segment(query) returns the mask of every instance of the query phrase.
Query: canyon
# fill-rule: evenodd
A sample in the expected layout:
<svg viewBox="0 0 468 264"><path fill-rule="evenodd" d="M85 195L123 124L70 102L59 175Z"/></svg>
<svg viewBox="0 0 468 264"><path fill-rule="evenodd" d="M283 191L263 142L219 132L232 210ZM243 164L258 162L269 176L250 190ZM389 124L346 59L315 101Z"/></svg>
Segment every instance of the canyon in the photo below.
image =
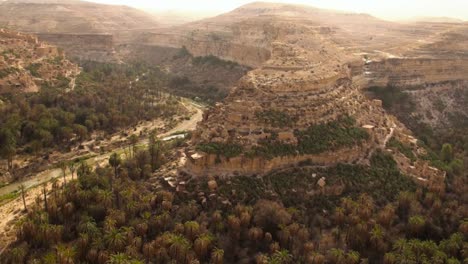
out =
<svg viewBox="0 0 468 264"><path fill-rule="evenodd" d="M264 174L272 170L309 160L320 165L333 165L339 163L368 163L371 154L378 149L388 150L386 144L391 136L406 141L415 153L423 151L408 128L408 120L397 119L385 110L380 100L366 97L367 89L374 87L395 87L421 99L418 112L424 111L425 99L433 90L448 91L454 86L464 91L468 75L468 26L465 22L449 21L400 23L385 21L368 15L326 10L297 5L256 2L246 5L222 15L180 25L159 27L142 16L131 13L140 19L138 23L125 27L115 22L104 28L98 24L95 28L86 30L67 29L63 30L48 25L40 29L33 29L41 39L61 46L73 57L85 60L117 62L138 58L158 66L181 77L188 76L199 85L210 78L209 74L219 77L214 83L230 94L207 112L193 136L191 146L186 150L187 162L180 172L200 176L213 175ZM257 152L272 145L295 149L305 140L300 135L320 126L340 122L348 117L354 121L344 130L368 135L344 145L318 153L307 153L289 150L272 157L260 157ZM219 68L199 68L192 58L213 56L242 65L232 78L226 78L229 68L220 74ZM425 161L409 161L404 159L398 163L403 171L411 172L415 178L434 178L443 179L443 173L434 171L434 177L428 175ZM201 151L199 145L220 148L228 146L243 149L233 157ZM446 125L440 117L426 121L435 127ZM190 56L184 59L179 56L182 50ZM466 115L468 111L461 109L461 114ZM467 106L462 101L455 105ZM144 29L143 24L152 26Z"/></svg>
<svg viewBox="0 0 468 264"><path fill-rule="evenodd" d="M18 31L36 34L40 40L48 42L64 49L71 58L104 62L120 62L115 53L115 44L132 40L139 36L143 31L158 27L157 21L150 15L136 9L124 6L107 5L75 0L58 1L50 0L10 0L0 2L0 14L15 14L14 16L2 15L0 19L0 26Z"/></svg>
<svg viewBox="0 0 468 264"><path fill-rule="evenodd" d="M206 113L192 139L192 147L185 153L188 157L186 166L181 169L182 173L204 176L263 175L273 170L286 167L306 161L310 161L318 166L331 166L340 163L369 163L370 154L380 148L393 154L402 171L411 175L417 182L442 187L445 176L443 172L431 167L423 160L411 161L396 150L387 148L386 144L392 136L410 145L414 153L424 152L405 125L394 118L383 109L381 101L368 99L364 95L367 89L374 86L424 90L449 82L457 83L466 81L468 70L466 36L467 23L427 23L401 24L384 21L365 15L339 13L291 5L260 3L254 3L220 16L172 29L172 33L155 33L146 40L151 43L163 46L186 47L190 52L201 56L211 54L248 65L254 68L241 79L225 100ZM344 116L351 116L356 119L355 128L365 129L369 136L366 140L343 147L312 154L300 152L300 133L310 128L339 120ZM297 149L268 158L254 152L271 145ZM278 125L264 116L288 121ZM221 152L237 148L233 156L226 156Z"/></svg>

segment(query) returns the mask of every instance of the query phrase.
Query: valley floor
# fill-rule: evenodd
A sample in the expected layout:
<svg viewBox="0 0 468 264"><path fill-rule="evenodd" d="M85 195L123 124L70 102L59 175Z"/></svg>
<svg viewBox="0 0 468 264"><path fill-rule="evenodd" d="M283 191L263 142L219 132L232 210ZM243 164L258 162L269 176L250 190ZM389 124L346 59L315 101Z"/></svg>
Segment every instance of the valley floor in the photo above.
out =
<svg viewBox="0 0 468 264"><path fill-rule="evenodd" d="M0 195L5 195L16 192L21 184L25 186L27 190L25 197L26 206L32 205L38 196L42 195L42 184L47 183L47 190L50 192L53 186L52 180L57 178L57 186L62 186L63 180L61 169L57 168L51 168L37 174L36 176L23 180L25 181L10 184L0 189ZM16 198L0 206L0 255L5 249L15 236L15 226L18 222L25 212L21 195L17 195ZM182 121L173 128L157 136L162 140L172 139L174 134L184 131L191 131L195 130L197 123L202 120L203 111L201 106L187 99L183 99L183 104L192 115L190 119ZM110 150L106 153L95 156L86 160L88 164L93 166L98 165L106 165L111 154L115 152L124 152L124 147L120 147L115 149ZM144 138L140 140L139 145L148 145L148 138ZM72 176L69 172L66 176L66 180L70 180Z"/></svg>

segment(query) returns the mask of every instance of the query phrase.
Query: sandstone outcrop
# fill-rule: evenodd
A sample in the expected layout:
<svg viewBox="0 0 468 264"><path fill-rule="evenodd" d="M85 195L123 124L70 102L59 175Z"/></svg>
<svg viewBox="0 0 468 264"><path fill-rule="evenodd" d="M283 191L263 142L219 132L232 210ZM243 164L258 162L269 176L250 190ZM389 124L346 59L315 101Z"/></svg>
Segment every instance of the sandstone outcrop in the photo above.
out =
<svg viewBox="0 0 468 264"><path fill-rule="evenodd" d="M93 34L57 33L37 33L39 40L47 42L63 48L69 57L80 60L88 60L100 62L120 62L115 50L114 39L113 34L101 34L97 33Z"/></svg>
<svg viewBox="0 0 468 264"><path fill-rule="evenodd" d="M272 170L296 164L308 160L320 167L341 163L368 163L371 156L377 149L386 150L387 143L393 137L409 137L412 133L395 118L387 114L379 100L371 100L364 96L363 90L372 85L390 85L415 86L466 78L467 67L463 47L458 45L448 48L450 52L440 50L447 46L438 43L448 42L447 36L456 35L459 40L466 25L454 24L431 25L425 24L399 24L382 21L366 15L338 13L288 5L255 3L218 17L191 24L183 28L177 28L171 33L148 35L146 41L155 45L185 47L196 54L212 54L247 64L256 68L240 80L226 100L207 112L192 138L192 149L187 152L187 163L182 170L192 175L207 176L262 175ZM349 144L312 154L300 149L302 132L308 129L338 121L346 115L355 119L354 131L365 131L368 137ZM407 161L397 158L400 169L412 177L419 183L438 188L443 185L445 174L430 167L426 161ZM275 148L286 148L286 152L265 157L257 154L256 149L270 143ZM248 57L245 53L257 49L256 54ZM389 150L396 157L402 156L397 150ZM243 51L238 51L236 45L244 45ZM452 54L462 52L461 58ZM440 49L432 54L431 49Z"/></svg>
<svg viewBox="0 0 468 264"><path fill-rule="evenodd" d="M123 43L133 42L143 31L155 28L158 24L152 16L142 11L122 5L108 5L76 0L59 1L51 0L9 0L0 2L0 14L5 14L0 17L0 24L4 27L27 33L38 35L40 40L48 42L64 49L71 58L104 62L119 62L119 58L115 53L115 45Z"/></svg>
<svg viewBox="0 0 468 264"><path fill-rule="evenodd" d="M64 52L55 46L50 45L40 41L36 36L3 29L0 29L0 93L37 92L43 84L51 85L55 86L58 85L65 88L72 88L73 79L75 79L79 72L79 68L64 58Z"/></svg>

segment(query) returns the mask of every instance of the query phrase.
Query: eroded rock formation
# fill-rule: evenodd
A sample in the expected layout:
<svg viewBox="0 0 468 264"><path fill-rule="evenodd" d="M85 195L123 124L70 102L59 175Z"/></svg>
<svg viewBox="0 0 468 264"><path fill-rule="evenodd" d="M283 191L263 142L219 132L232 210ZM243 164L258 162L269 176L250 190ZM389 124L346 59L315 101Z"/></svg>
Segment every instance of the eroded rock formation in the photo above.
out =
<svg viewBox="0 0 468 264"><path fill-rule="evenodd" d="M412 138L410 131L382 108L382 101L366 99L362 91L373 83L377 85L417 85L466 78L467 62L453 55L454 49L464 53L462 46L449 47L448 57L440 47L446 47L438 42L448 41L445 37L466 26L448 24L439 26L417 25L420 31L415 31L416 25L403 25L383 21L364 15L347 14L279 4L264 4L258 3L241 8L226 15L196 23L172 34L151 36L147 40L157 44L173 46L184 46L196 54L212 54L251 65L257 68L243 77L225 101L207 112L192 139L192 149L187 152L188 159L184 171L192 175L209 176L230 176L238 174L263 174L272 170L309 160L318 166L344 163L368 163L371 156L378 149L386 150L388 141L393 138ZM419 160L404 160L398 150L391 150L401 169L420 183L437 188L443 185L445 174L429 166L427 162ZM342 133L325 149L312 151L304 146L315 129L330 129L332 134L335 125ZM355 120L347 128L340 125L347 117ZM415 153L421 151L414 141L411 145ZM240 53L235 46L240 43L245 47ZM255 55L244 54L256 48ZM438 48L437 52L432 53L426 50ZM414 44L414 37L423 38ZM215 42L223 43L215 48ZM428 53L436 55L429 58Z"/></svg>
<svg viewBox="0 0 468 264"><path fill-rule="evenodd" d="M64 58L64 52L55 46L47 44L38 40L36 36L21 33L4 29L0 29L0 93L37 92L42 84L57 85L67 88L73 88L74 80L80 71L77 65L73 64Z"/></svg>

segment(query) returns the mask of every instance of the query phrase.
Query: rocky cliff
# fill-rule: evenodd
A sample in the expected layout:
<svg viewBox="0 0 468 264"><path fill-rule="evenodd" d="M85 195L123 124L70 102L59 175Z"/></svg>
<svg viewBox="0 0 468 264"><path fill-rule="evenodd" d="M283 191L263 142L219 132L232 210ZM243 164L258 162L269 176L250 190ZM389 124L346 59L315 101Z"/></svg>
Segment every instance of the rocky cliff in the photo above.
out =
<svg viewBox="0 0 468 264"><path fill-rule="evenodd" d="M39 40L47 42L63 48L70 58L81 60L88 60L102 62L118 62L119 60L115 50L114 39L113 34L100 34L98 33L94 34L52 33L37 33Z"/></svg>
<svg viewBox="0 0 468 264"><path fill-rule="evenodd" d="M63 51L55 46L47 44L38 40L36 36L21 33L4 29L0 29L0 93L37 92L42 85L46 85L59 86L65 88L73 88L74 80L79 72L79 68L74 64L65 59Z"/></svg>
<svg viewBox="0 0 468 264"><path fill-rule="evenodd" d="M15 14L0 16L0 26L23 32L37 34L40 39L54 44L64 49L71 57L102 62L116 62L120 60L115 53L115 43L123 43L132 42L144 31L157 27L157 23L152 16L144 12L130 7L114 5L107 5L75 0L62 1L46 0L42 1L30 0L10 0L0 2L0 14Z"/></svg>
<svg viewBox="0 0 468 264"><path fill-rule="evenodd" d="M452 44L453 36L462 41L466 25L449 23L439 24L400 24L382 21L367 15L341 13L288 5L255 3L218 17L190 24L172 31L147 36L145 41L157 45L179 47L184 46L196 54L211 54L245 63L256 68L244 76L232 90L226 100L205 113L204 118L193 135L191 147L186 152L187 161L182 171L191 175L206 176L261 175L273 170L308 161L319 166L327 166L339 163L357 163L368 164L373 153L380 149L391 153L398 162L400 169L421 184L435 188L443 188L445 174L417 157L425 151L416 144L417 140L405 126L383 109L381 101L366 98L363 91L370 86L387 86L394 85L412 87L466 79L467 73L464 45ZM404 142L417 159L410 159L399 150L387 145L394 138ZM252 55L245 54L256 49Z"/></svg>

